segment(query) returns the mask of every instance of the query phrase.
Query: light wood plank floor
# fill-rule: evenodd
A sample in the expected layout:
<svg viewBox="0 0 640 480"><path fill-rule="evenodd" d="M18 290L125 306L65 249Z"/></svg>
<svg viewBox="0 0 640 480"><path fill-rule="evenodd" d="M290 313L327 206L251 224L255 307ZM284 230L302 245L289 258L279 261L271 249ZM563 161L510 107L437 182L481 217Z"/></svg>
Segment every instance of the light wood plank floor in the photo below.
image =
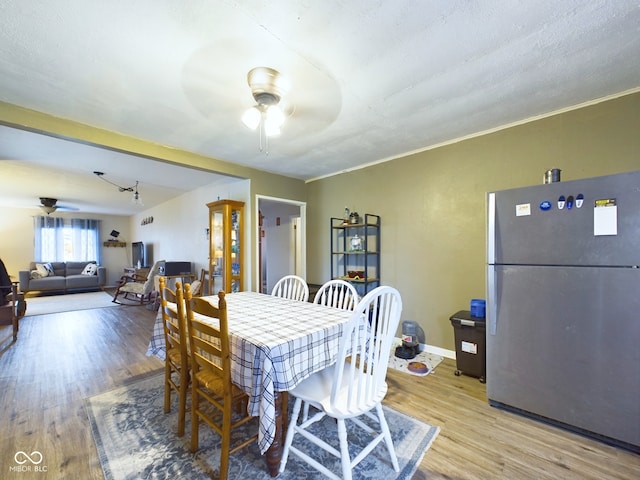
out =
<svg viewBox="0 0 640 480"><path fill-rule="evenodd" d="M162 368L162 361L145 356L155 314L144 307L116 307L23 318L17 343L12 345L10 327L0 327L0 479L102 479L102 474L84 406L84 398L119 386L132 377ZM640 456L578 435L491 407L487 404L484 385L470 377L455 377L455 362L446 359L431 375L416 378L390 369L388 377L390 388L385 403L441 428L440 434L424 458L413 480L432 479L640 479ZM9 471L17 451L42 452L47 473Z"/></svg>

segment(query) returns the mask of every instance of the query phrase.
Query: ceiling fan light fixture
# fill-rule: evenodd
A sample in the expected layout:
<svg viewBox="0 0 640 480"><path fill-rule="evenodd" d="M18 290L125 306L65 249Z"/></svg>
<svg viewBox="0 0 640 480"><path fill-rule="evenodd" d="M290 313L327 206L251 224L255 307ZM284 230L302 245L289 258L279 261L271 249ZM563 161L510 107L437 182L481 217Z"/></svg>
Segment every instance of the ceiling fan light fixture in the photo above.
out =
<svg viewBox="0 0 640 480"><path fill-rule="evenodd" d="M46 206L42 205L41 208L44 212L48 215L55 212L57 209L57 207L55 206Z"/></svg>
<svg viewBox="0 0 640 480"><path fill-rule="evenodd" d="M287 81L277 70L267 67L257 67L249 71L247 78L256 105L245 111L242 117L242 121L248 128L255 130L259 128L260 136L260 151L264 151L268 156L268 137L279 135L285 120L285 115L280 105L281 98L288 89Z"/></svg>
<svg viewBox="0 0 640 480"><path fill-rule="evenodd" d="M43 211L48 215L55 212L57 209L57 199L45 197L40 197L41 206L40 204L40 206Z"/></svg>
<svg viewBox="0 0 640 480"><path fill-rule="evenodd" d="M242 121L244 125L252 130L256 129L260 123L261 117L261 113L256 106L250 108L245 111L242 117Z"/></svg>
<svg viewBox="0 0 640 480"><path fill-rule="evenodd" d="M135 188L132 198L131 202L135 205L138 206L144 206L141 196L138 191L138 182L137 180L134 188Z"/></svg>
<svg viewBox="0 0 640 480"><path fill-rule="evenodd" d="M284 113L276 104L267 108L265 114L265 124L269 127L274 127L279 129L284 123L285 119Z"/></svg>

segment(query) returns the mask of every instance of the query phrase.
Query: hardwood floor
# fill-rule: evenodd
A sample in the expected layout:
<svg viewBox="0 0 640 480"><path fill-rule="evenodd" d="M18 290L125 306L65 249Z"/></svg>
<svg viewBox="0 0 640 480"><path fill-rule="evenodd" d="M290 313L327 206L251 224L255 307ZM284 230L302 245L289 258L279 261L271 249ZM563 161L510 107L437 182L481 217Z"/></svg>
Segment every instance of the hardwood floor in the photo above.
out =
<svg viewBox="0 0 640 480"><path fill-rule="evenodd" d="M103 478L84 405L85 398L119 386L132 377L162 368L162 361L145 355L156 313L142 307L115 307L24 318L21 322L18 343L11 344L11 327L0 328L0 471L1 479L99 479ZM486 403L485 386L473 378L454 376L455 362L446 359L431 375L416 378L390 369L388 376L390 388L385 403L441 428L440 434L424 458L413 480L434 479L640 479L640 456L560 429L491 407ZM20 451L42 453L47 472L16 471L15 454Z"/></svg>
<svg viewBox="0 0 640 480"><path fill-rule="evenodd" d="M9 330L0 330L1 349L0 366L0 403L2 410L0 425L0 479L103 479L102 473L84 405L84 398L115 388L133 376L161 368L164 362L145 355L156 313L143 307L119 306L117 307L29 317L22 318L17 344L10 344ZM42 453L47 473L9 471L17 465L14 456L18 451Z"/></svg>

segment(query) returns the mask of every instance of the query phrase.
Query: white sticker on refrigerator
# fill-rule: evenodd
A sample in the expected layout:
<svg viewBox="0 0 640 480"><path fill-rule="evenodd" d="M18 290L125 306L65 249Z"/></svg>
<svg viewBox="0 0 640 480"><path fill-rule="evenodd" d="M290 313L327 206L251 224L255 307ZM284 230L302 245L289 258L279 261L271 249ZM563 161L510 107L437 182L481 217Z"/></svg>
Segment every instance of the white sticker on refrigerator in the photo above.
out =
<svg viewBox="0 0 640 480"><path fill-rule="evenodd" d="M522 216L527 216L531 215L531 207L529 203L525 204L522 204L516 205L516 215L517 217Z"/></svg>
<svg viewBox="0 0 640 480"><path fill-rule="evenodd" d="M617 235L617 203L615 198L611 199L599 199L594 201L594 236Z"/></svg>

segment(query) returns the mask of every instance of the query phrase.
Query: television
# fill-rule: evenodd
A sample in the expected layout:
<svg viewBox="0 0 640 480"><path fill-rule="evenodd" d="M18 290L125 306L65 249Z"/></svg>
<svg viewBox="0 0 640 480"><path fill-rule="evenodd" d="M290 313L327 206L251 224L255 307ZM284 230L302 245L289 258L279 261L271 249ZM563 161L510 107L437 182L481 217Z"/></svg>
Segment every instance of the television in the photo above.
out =
<svg viewBox="0 0 640 480"><path fill-rule="evenodd" d="M131 247L132 245L132 261L134 269L138 264L142 267L146 266L145 263L145 250L143 242L132 242Z"/></svg>

